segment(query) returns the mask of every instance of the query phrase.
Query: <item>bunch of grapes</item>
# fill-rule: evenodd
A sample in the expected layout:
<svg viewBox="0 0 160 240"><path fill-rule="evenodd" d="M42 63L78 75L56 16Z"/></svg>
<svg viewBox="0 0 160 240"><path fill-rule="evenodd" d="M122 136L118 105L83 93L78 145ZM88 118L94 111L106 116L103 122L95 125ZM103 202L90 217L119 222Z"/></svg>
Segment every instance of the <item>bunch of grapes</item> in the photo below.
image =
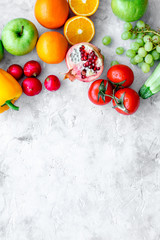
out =
<svg viewBox="0 0 160 240"><path fill-rule="evenodd" d="M130 49L126 51L126 56L130 58L130 62L135 65L138 64L138 65L142 70L145 73L149 72L151 67L153 66L155 61L160 59L160 32L155 30L151 29L152 28L141 20L137 22L135 27L133 27L131 23L126 22L124 25L124 31L121 36L122 39L125 40L131 39L134 40L136 39L136 41L132 42L130 46Z"/></svg>

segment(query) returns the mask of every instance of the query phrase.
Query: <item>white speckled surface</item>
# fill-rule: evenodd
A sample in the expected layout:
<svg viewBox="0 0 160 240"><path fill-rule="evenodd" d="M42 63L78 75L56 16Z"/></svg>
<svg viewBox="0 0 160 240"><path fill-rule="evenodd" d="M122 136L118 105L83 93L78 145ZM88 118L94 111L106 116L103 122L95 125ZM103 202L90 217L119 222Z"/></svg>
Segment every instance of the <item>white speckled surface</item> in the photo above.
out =
<svg viewBox="0 0 160 240"><path fill-rule="evenodd" d="M127 117L119 114L112 109L111 105L100 107L94 105L88 100L87 93L89 85L76 81L72 83L68 81L62 81L62 77L59 73L63 73L67 70L64 62L58 65L49 65L42 63L43 71L39 79L43 82L46 76L50 74L57 74L63 83L61 89L55 93L47 92L44 88L42 94L32 98L23 95L18 102L20 113L9 111L0 116L0 240L143 240L160 240L160 141L160 94L141 102L141 106L135 115ZM117 19L112 13L109 0L100 0L100 6L97 12L92 18L96 27L96 34L93 43L101 48L106 60L106 66L102 77L106 76L111 60L116 59L122 63L129 64L128 59L124 56L117 57L114 49L118 46L129 47L129 41L122 41L120 37L123 27L123 22ZM10 20L17 17L26 17L35 23L40 34L48 30L40 26L35 19L33 11L35 0L0 0L0 30ZM143 19L155 28L159 26L159 20L160 0L150 0L149 8ZM39 60L35 50L31 53L22 57L15 57L6 53L4 60L0 63L0 67L6 69L11 63L18 63L22 65L30 59ZM135 81L132 88L138 90L149 74L145 76L137 67L131 66L135 74ZM110 47L103 46L101 40L104 35L110 35L114 41Z"/></svg>

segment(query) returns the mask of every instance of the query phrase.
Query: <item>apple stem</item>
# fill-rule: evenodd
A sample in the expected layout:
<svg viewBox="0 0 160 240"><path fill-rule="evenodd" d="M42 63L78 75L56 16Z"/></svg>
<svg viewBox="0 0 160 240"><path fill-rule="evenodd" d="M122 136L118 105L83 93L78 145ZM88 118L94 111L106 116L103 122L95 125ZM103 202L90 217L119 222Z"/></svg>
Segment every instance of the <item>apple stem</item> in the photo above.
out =
<svg viewBox="0 0 160 240"><path fill-rule="evenodd" d="M20 33L20 37L23 33L23 31L24 27L23 25Z"/></svg>

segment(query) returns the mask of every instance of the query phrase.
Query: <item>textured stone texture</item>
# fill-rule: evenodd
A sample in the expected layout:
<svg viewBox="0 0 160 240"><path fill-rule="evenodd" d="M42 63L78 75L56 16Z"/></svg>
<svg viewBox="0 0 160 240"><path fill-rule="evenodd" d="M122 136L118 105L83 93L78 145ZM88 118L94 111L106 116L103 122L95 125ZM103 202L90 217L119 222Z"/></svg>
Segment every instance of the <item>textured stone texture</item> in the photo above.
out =
<svg viewBox="0 0 160 240"><path fill-rule="evenodd" d="M148 100L142 100L139 110L132 116L122 116L112 109L111 105L100 107L94 105L88 100L87 93L89 85L76 81L72 83L67 80L63 82L63 74L67 70L64 62L58 65L48 65L41 62L43 71L39 78L42 82L48 74L55 74L60 77L62 84L61 89L55 93L47 92L43 87L43 92L35 97L22 96L18 102L20 113L9 111L0 116L0 240L112 240L160 240L160 235L160 142L160 93ZM117 60L132 67L135 74L135 81L132 88L138 90L149 74L144 75L138 67L129 65L129 60L125 56L116 56L115 50L118 45L129 49L129 41L122 41L120 37L123 29L123 22L117 19L112 13L109 0L100 0L100 6L96 14L91 17L96 27L96 35L92 43L101 48L106 60L105 71L101 77L105 77L112 60ZM0 29L10 20L17 17L26 17L35 23L40 35L47 30L38 24L34 17L34 0L0 0L0 12L1 16ZM150 0L148 11L143 19L157 29L159 23L159 0ZM39 60L35 50L31 53L22 57L16 57L5 53L5 58L0 64L1 68L7 69L10 64L17 63L22 65L30 59ZM113 41L111 46L107 47L102 45L101 40L104 35L110 35Z"/></svg>

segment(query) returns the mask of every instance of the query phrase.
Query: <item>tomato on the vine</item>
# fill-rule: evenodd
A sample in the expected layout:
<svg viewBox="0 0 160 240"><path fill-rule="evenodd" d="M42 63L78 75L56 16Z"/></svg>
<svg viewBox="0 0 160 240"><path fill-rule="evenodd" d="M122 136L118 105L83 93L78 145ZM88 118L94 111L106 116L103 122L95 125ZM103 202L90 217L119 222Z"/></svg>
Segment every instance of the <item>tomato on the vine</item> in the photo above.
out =
<svg viewBox="0 0 160 240"><path fill-rule="evenodd" d="M115 85L119 85L125 87L130 87L134 80L134 76L133 72L128 66L120 64L116 65L115 65L110 68L107 73L107 77L109 81Z"/></svg>
<svg viewBox="0 0 160 240"><path fill-rule="evenodd" d="M113 92L112 84L109 81L101 79L94 81L91 85L88 92L88 96L91 102L98 105L104 105L110 102L112 98L111 99Z"/></svg>
<svg viewBox="0 0 160 240"><path fill-rule="evenodd" d="M123 88L125 89L120 89L115 93L113 101L113 105L116 111L122 114L126 115L130 115L136 112L140 104L140 98L136 91L130 88Z"/></svg>

